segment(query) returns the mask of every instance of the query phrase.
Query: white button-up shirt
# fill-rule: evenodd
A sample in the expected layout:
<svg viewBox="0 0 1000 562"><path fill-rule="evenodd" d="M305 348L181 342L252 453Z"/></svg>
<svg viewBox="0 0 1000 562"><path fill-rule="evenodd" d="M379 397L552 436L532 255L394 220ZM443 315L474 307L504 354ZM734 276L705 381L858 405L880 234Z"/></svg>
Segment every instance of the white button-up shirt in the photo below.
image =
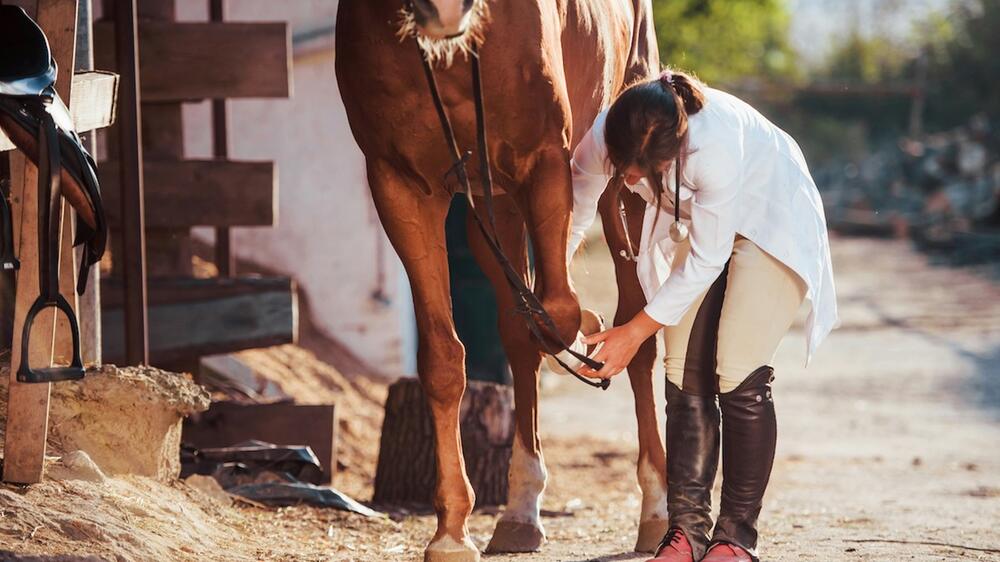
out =
<svg viewBox="0 0 1000 562"><path fill-rule="evenodd" d="M682 175L680 193L681 218L690 230L691 251L681 267L671 268L676 244L669 238L668 229L673 220L674 175L672 166L663 174L665 185L660 209L656 207L655 196L646 179L629 188L647 201L636 271L648 303L644 311L662 325L676 325L701 293L714 282L731 256L736 235L742 235L793 270L807 285L806 299L812 305L807 323L807 361L838 321L838 316L828 237L822 202L801 151L794 140L748 104L725 92L705 87L707 103L703 109L689 118L688 155ZM599 199L612 175L604 138L605 109L576 148L572 160L574 204L569 251L572 256L595 217Z"/></svg>

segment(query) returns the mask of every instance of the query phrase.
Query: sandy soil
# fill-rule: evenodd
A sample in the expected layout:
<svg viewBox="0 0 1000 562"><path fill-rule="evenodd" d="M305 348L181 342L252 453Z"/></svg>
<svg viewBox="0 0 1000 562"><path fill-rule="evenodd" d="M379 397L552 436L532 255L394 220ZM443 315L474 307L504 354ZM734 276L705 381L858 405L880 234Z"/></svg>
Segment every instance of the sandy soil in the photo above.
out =
<svg viewBox="0 0 1000 562"><path fill-rule="evenodd" d="M804 343L798 328L783 343L777 359L776 398L780 422L779 451L762 518L763 560L1000 560L1000 284L978 271L934 267L903 242L846 239L833 242L843 322L807 369L803 369ZM111 560L417 560L435 524L432 514L417 514L375 519L307 508L268 509L220 504L181 483L167 487L139 477L103 482L51 482L24 489L0 486L0 548L25 553L96 555ZM550 477L543 515L550 542L538 554L485 557L489 560L562 561L645 559L631 552L640 500L634 477L635 425L627 380L619 379L603 394L567 378L547 375L543 382L541 422ZM610 314L614 300L607 251L595 242L573 273L586 304ZM354 446L344 488L366 500L374 461L371 430L380 415L365 399L351 402L359 412L354 431L368 446ZM490 510L474 513L469 525L475 543L485 547L498 514ZM286 364L306 359L285 357Z"/></svg>
<svg viewBox="0 0 1000 562"><path fill-rule="evenodd" d="M982 272L935 267L904 242L838 238L834 250L843 323L805 370L801 322L784 341L776 359L776 397L780 424L779 451L761 522L761 553L765 561L902 560L1000 560L1000 285ZM631 392L625 379L615 380L607 394L596 392L568 378L549 375L544 381L540 415L550 480L545 502L544 522L550 541L539 554L488 557L495 560L570 561L645 560L632 552L639 498L634 476L635 434ZM585 304L610 316L615 305L609 257L600 243L593 243L573 273ZM405 559L418 559L420 547L432 529L432 517L416 517L403 520L399 534L380 535L377 550L344 558L354 560L382 560L402 547ZM495 515L475 514L470 524L474 541L482 547L489 539Z"/></svg>

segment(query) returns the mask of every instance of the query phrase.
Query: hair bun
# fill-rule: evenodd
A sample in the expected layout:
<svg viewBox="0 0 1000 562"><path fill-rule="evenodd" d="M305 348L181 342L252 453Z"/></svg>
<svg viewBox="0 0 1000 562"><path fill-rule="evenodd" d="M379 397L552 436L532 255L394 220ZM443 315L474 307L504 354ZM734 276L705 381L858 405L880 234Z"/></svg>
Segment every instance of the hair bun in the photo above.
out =
<svg viewBox="0 0 1000 562"><path fill-rule="evenodd" d="M683 72L677 72L670 70L665 70L660 76L660 82L670 86L670 87L683 104L686 114L690 116L699 112L705 106L705 98L702 89L703 85L695 78ZM669 79L664 77L669 75Z"/></svg>

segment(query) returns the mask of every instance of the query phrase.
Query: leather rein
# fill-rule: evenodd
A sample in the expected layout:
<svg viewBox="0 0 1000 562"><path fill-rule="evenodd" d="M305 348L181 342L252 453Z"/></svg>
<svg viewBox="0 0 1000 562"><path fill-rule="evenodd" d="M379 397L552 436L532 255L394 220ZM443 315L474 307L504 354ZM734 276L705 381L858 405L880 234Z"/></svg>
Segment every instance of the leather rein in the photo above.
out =
<svg viewBox="0 0 1000 562"><path fill-rule="evenodd" d="M418 50L430 92L453 163L444 178L454 174L465 192L471 212L488 246L502 269L516 304L515 312L523 316L530 331L547 353L553 356L560 366L586 385L605 390L610 386L610 378L597 381L584 377L558 357L557 353L565 351L595 371L601 369L604 365L570 348L561 337L552 318L543 307L539 299L511 263L501 248L497 231L493 200L491 169L485 127L485 119L478 46L475 42L471 48L471 72L476 121L477 151L480 167L479 179L483 190L483 203L486 220L484 220L475 204L466 165L472 151L461 152L450 120L441 98L432 66L424 49L417 43ZM557 346L551 346L549 342L556 342Z"/></svg>

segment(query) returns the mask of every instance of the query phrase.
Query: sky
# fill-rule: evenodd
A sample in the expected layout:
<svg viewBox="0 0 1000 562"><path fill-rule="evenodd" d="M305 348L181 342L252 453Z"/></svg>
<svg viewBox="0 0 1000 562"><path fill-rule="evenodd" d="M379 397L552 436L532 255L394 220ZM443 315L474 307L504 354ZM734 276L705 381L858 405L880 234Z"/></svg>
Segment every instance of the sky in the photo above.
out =
<svg viewBox="0 0 1000 562"><path fill-rule="evenodd" d="M792 44L808 65L820 62L837 42L835 37L849 33L855 27L865 36L883 30L896 37L905 38L911 34L913 24L933 12L942 10L950 4L950 0L786 0L792 18L791 25Z"/></svg>

